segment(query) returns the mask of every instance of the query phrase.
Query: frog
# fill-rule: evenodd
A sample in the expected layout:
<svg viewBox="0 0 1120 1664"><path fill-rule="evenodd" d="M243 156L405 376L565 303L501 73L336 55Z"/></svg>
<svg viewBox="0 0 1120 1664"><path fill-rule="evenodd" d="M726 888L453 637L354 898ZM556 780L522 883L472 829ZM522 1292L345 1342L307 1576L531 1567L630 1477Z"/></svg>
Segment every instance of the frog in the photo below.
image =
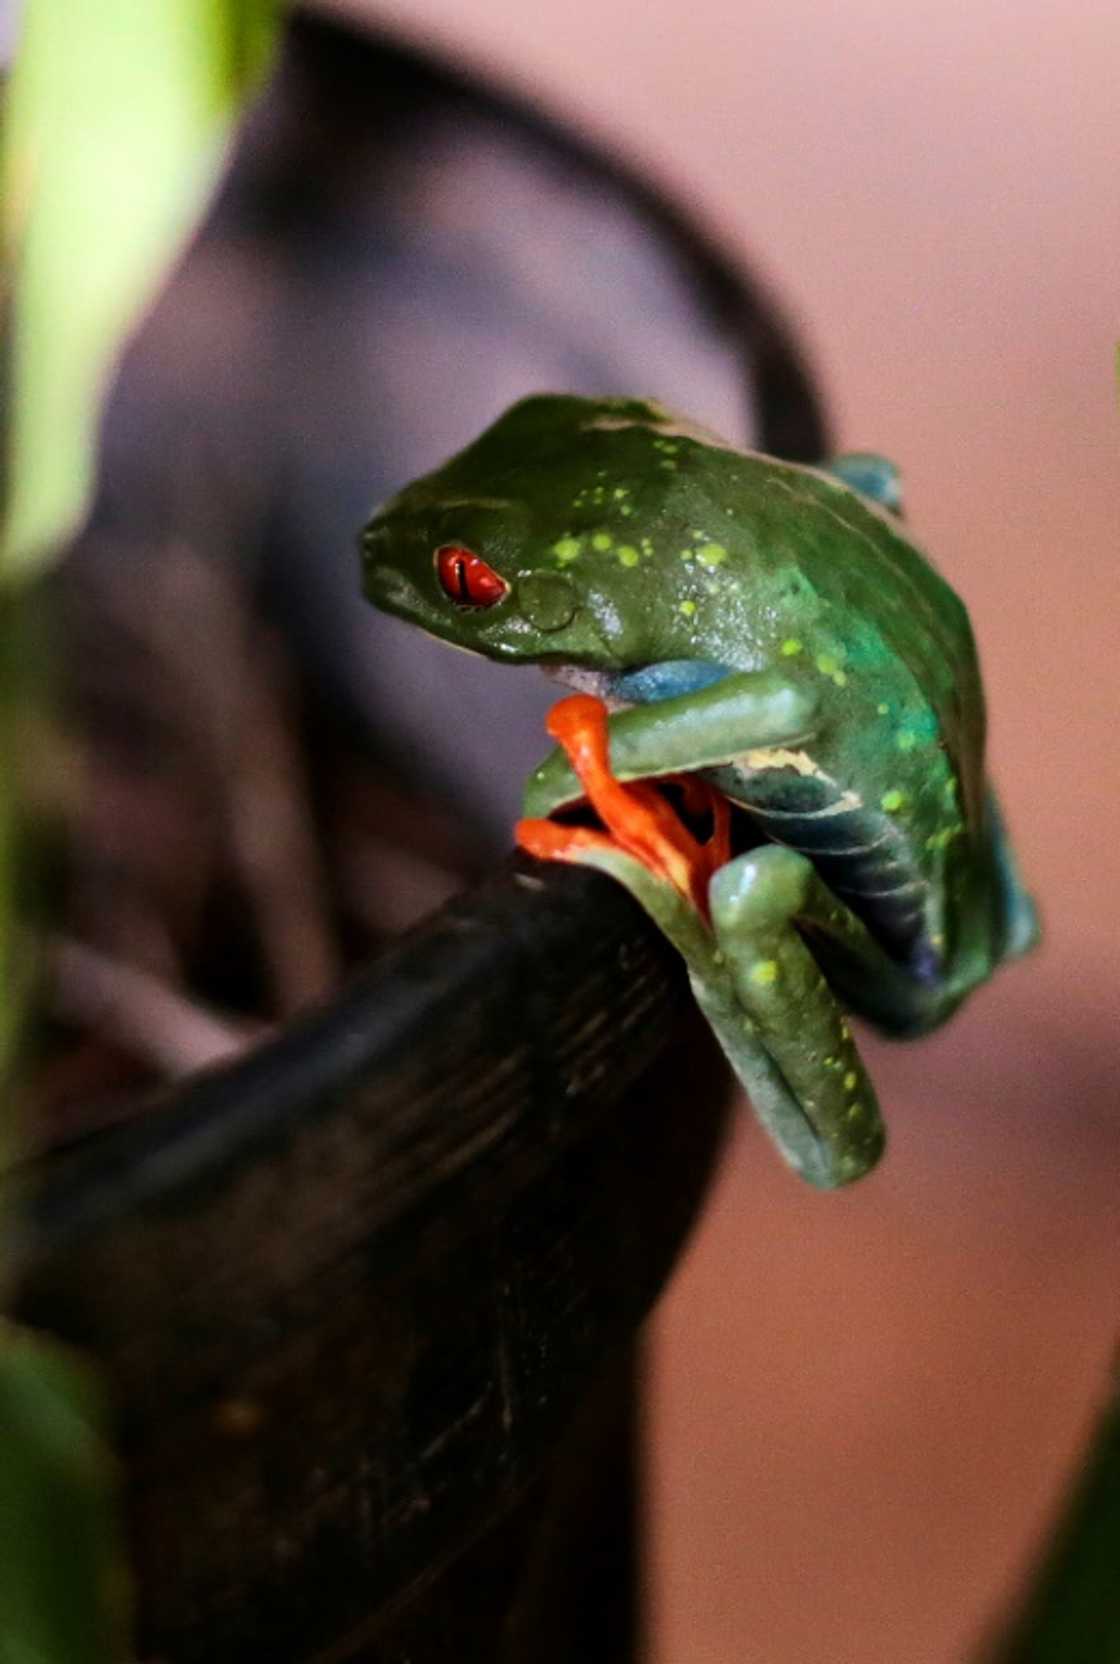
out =
<svg viewBox="0 0 1120 1664"><path fill-rule="evenodd" d="M683 956L694 996L762 1124L793 1171L823 1190L846 1185L873 1169L886 1144L882 1113L851 1024L855 1017L890 1037L917 1038L943 1023L997 968L1033 947L1040 929L985 768L985 702L975 638L965 604L907 531L897 468L874 453L850 453L817 466L748 451L653 399L540 393L517 402L446 464L405 486L374 512L360 538L364 594L376 607L453 645L504 664L537 664L572 690L548 714L555 747L528 779L516 842L535 857L597 867L625 886Z"/></svg>

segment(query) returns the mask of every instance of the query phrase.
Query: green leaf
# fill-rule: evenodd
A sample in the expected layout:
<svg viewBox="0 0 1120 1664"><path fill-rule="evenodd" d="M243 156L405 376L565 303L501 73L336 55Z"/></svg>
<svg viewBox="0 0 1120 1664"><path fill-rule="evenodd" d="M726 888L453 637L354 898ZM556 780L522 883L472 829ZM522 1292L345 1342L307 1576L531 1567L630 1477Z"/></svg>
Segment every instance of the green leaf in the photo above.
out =
<svg viewBox="0 0 1120 1664"><path fill-rule="evenodd" d="M20 998L13 939L15 886L14 869L13 761L15 722L12 666L15 658L15 609L10 600L0 589L0 1174L12 1157L12 1130L2 1087L9 1077L15 1049ZM3 1287L3 1243L0 1239L0 1291ZM4 1222L0 1216L0 1233Z"/></svg>
<svg viewBox="0 0 1120 1664"><path fill-rule="evenodd" d="M129 1654L130 1583L120 1544L115 1464L98 1430L104 1419L104 1407L93 1374L65 1349L6 1325L0 1336L0 1664L120 1664Z"/></svg>
<svg viewBox="0 0 1120 1664"><path fill-rule="evenodd" d="M1116 1664L1120 1659L1120 1388L1100 1421L1082 1471L1053 1542L1009 1638L992 1654L993 1664Z"/></svg>
<svg viewBox="0 0 1120 1664"><path fill-rule="evenodd" d="M8 1155L13 1134L4 1094L16 1045L19 1001L15 991L12 750L17 705L11 674L28 656L10 580L28 574L57 548L83 510L93 475L93 447L101 395L121 344L191 229L217 173L235 114L264 71L276 32L281 0L28 0L5 112L0 206L6 271L13 273L5 301L9 335L0 535L0 1169ZM66 1350L0 1321L0 1664L120 1664L128 1655L130 1600L115 1465L104 1437L105 1410L94 1374ZM3 1284L4 1219L0 1219L0 1290Z"/></svg>
<svg viewBox="0 0 1120 1664"><path fill-rule="evenodd" d="M93 444L100 397L118 348L188 234L216 177L234 117L267 63L281 0L100 0L96 5L64 0L36 0L27 6L8 98L3 163L4 238L8 269L14 272L10 371L11 412L6 455L7 494L0 572L25 571L51 554L82 511L93 473Z"/></svg>

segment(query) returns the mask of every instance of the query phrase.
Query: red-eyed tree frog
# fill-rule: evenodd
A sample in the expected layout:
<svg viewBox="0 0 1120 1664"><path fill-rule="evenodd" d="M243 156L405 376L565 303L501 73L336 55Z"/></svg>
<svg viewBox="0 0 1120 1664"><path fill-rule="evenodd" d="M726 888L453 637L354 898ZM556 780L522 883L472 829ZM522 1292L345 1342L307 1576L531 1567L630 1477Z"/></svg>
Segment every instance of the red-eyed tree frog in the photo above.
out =
<svg viewBox="0 0 1120 1664"><path fill-rule="evenodd" d="M1033 945L1038 928L984 773L984 702L973 635L964 605L902 529L895 469L875 456L851 456L817 469L743 451L649 400L546 395L522 400L447 465L408 486L376 512L362 536L365 591L374 604L458 646L504 662L537 662L580 691L554 707L548 725L559 746L529 778L517 841L538 856L598 866L628 887L684 956L695 995L761 1120L794 1170L819 1187L841 1186L871 1169L884 1145L878 1105L847 1020L851 1011L893 1035L915 1036L942 1022L1000 963ZM595 809L601 828L546 818L583 799ZM682 781L680 811L657 781Z"/></svg>

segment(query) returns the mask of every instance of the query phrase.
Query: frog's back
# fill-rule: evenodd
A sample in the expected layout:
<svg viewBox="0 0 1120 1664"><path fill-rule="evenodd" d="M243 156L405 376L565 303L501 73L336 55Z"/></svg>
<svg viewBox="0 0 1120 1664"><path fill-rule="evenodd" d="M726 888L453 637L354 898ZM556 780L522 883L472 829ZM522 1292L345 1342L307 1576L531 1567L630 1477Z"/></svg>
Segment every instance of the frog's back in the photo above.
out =
<svg viewBox="0 0 1120 1664"><path fill-rule="evenodd" d="M482 440L489 454L472 458L471 470L489 476L496 490L505 460L520 474L529 464L548 503L563 502L573 533L594 532L604 502L620 501L622 535L636 543L643 570L647 557L670 569L690 560L704 584L693 604L685 602L686 628L733 664L774 647L759 637L768 620L776 624L783 642L815 634L817 657L843 657L853 692L858 679L865 686L908 683L935 713L941 742L954 761L969 816L981 815L984 730L983 698L972 630L963 604L894 517L827 472L738 449L708 430L647 400L537 396L514 407ZM663 569L658 589L676 591Z"/></svg>
<svg viewBox="0 0 1120 1664"><path fill-rule="evenodd" d="M718 502L734 481L737 533L750 539L749 561L767 574L762 598L793 641L801 624L815 640L818 656L842 661L845 692L863 683L890 698L908 683L936 714L940 741L953 757L971 809L980 809L984 735L984 705L976 649L968 616L962 602L895 518L821 471L746 453L740 462L730 455L712 458L711 496Z"/></svg>
<svg viewBox="0 0 1120 1664"><path fill-rule="evenodd" d="M765 570L770 604L787 632L777 652L821 683L822 728L801 750L768 758L760 753L726 785L753 813L765 834L806 854L835 893L861 917L878 941L923 984L937 987L956 974L959 949L969 932L967 882L987 839L983 764L984 704L973 634L964 605L895 521L852 491L817 471L750 456L742 464L755 562ZM721 477L729 473L729 458L716 466Z"/></svg>

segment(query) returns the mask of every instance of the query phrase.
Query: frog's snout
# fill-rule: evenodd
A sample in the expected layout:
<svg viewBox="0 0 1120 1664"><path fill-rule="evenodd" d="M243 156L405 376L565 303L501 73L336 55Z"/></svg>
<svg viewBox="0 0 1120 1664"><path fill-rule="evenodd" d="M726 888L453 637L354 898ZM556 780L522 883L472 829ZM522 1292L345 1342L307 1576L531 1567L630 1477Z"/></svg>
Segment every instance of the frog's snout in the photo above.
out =
<svg viewBox="0 0 1120 1664"><path fill-rule="evenodd" d="M406 569L384 557L382 541L368 530L361 538L361 587L364 597L377 608L389 614L430 629L436 628L438 616L430 601L426 601L414 579Z"/></svg>
<svg viewBox="0 0 1120 1664"><path fill-rule="evenodd" d="M374 604L394 611L403 610L415 605L415 589L410 580L398 569L377 560L376 550L370 548L363 540L362 555L362 585L364 594Z"/></svg>

